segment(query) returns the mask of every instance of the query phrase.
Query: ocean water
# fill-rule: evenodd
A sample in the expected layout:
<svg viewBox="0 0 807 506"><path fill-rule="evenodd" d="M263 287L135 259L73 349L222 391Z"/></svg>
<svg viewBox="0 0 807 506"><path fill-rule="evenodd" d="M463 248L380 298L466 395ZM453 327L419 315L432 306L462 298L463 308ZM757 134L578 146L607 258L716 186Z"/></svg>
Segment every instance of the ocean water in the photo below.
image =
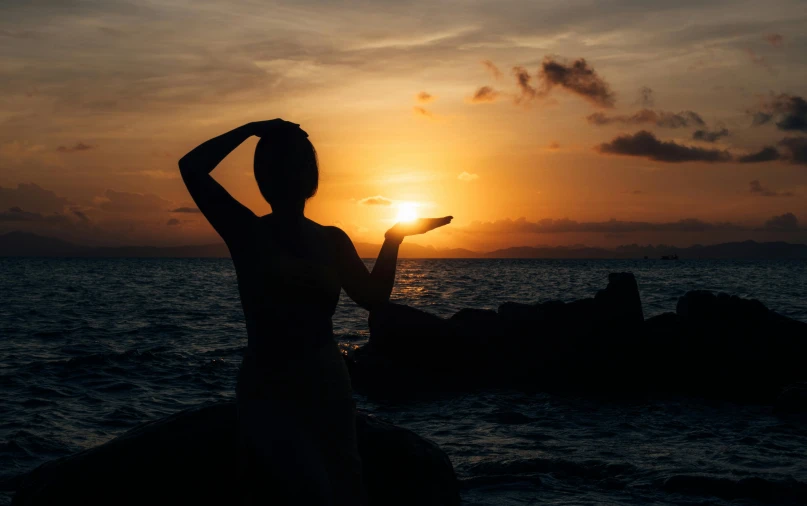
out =
<svg viewBox="0 0 807 506"><path fill-rule="evenodd" d="M137 424L207 401L233 398L236 370L246 340L232 264L225 259L0 259L0 482L45 462L102 443ZM792 487L807 486L807 419L774 416L769 407L739 405L689 398L600 399L508 390L488 390L479 392L422 396L416 401L382 401L358 397L358 405L437 442L450 456L461 481L464 503L476 505L573 504L739 504L706 495L681 495L663 490L663 480L679 475L703 475L710 484L756 476L788 498ZM646 317L674 310L677 298L689 289L708 289L757 298L784 315L807 322L807 261L783 261L457 260L400 260L394 300L447 316L464 307L495 308L504 301L534 302L552 299L570 300L590 296L606 285L608 272L631 271L637 275ZM356 346L367 340L367 314L343 296L334 318L334 328L343 346ZM9 492L0 492L0 504L10 501Z"/></svg>

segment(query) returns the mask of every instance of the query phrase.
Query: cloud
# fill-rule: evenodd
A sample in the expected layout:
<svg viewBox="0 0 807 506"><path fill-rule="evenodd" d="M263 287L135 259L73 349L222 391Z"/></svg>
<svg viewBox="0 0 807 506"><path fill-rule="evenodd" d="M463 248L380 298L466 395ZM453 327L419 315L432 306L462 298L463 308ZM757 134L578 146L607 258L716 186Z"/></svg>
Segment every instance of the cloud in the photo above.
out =
<svg viewBox="0 0 807 506"><path fill-rule="evenodd" d="M599 153L642 157L661 162L675 163L695 161L708 162L726 162L731 160L731 156L726 150L706 149L681 145L671 141L661 141L648 131L642 130L635 134L619 136L607 143L602 144L595 148Z"/></svg>
<svg viewBox="0 0 807 506"><path fill-rule="evenodd" d="M802 131L807 132L807 100L800 96L791 95L783 93L777 96L774 96L764 102L758 111L749 111L752 115L752 125L757 126L765 124L776 118L778 119L776 125L778 129L785 131Z"/></svg>
<svg viewBox="0 0 807 506"><path fill-rule="evenodd" d="M758 163L778 160L782 157L777 149L771 146L768 146L761 149L760 151L739 157L737 161L741 163Z"/></svg>
<svg viewBox="0 0 807 506"><path fill-rule="evenodd" d="M39 213L26 211L24 211L21 207L16 206L10 208L6 211L0 213L0 222L34 222L43 223L51 225L67 225L71 224L70 220L63 214L56 214L44 215Z"/></svg>
<svg viewBox="0 0 807 506"><path fill-rule="evenodd" d="M772 33L764 36L764 40L768 42L774 47L778 48L783 46L784 40L784 36L780 34L776 33Z"/></svg>
<svg viewBox="0 0 807 506"><path fill-rule="evenodd" d="M493 62L489 60L482 60L481 63L491 74L497 80L502 78L503 74Z"/></svg>
<svg viewBox="0 0 807 506"><path fill-rule="evenodd" d="M84 222L85 223L89 223L90 219L87 217L85 213L80 210L76 209L72 209L74 210L71 210L74 215L80 219L80 221Z"/></svg>
<svg viewBox="0 0 807 506"><path fill-rule="evenodd" d="M78 142L74 145L69 147L61 145L56 148L57 152L65 153L69 153L80 152L90 150L95 148L95 146L87 145L82 142Z"/></svg>
<svg viewBox="0 0 807 506"><path fill-rule="evenodd" d="M476 92L467 100L471 103L491 103L495 101L501 93L489 86L483 86L476 90Z"/></svg>
<svg viewBox="0 0 807 506"><path fill-rule="evenodd" d="M509 219L498 220L491 222L472 222L466 230L478 233L489 233L493 234L514 233L548 234L561 233L623 233L646 232L697 232L750 230L751 228L727 222L717 222L713 223L693 218L679 220L672 222L653 222L610 220L599 222L580 222L568 219L544 219L533 222L523 217L515 220Z"/></svg>
<svg viewBox="0 0 807 506"><path fill-rule="evenodd" d="M639 89L639 98L638 102L642 107L647 108L654 106L654 101L653 90L646 86L644 86Z"/></svg>
<svg viewBox="0 0 807 506"><path fill-rule="evenodd" d="M546 56L537 75L547 93L551 88L558 86L587 100L597 106L607 108L614 107L615 97L607 82L597 74L595 70L582 58L576 60L569 64L557 60L551 56Z"/></svg>
<svg viewBox="0 0 807 506"><path fill-rule="evenodd" d="M505 219L488 222L473 222L459 231L477 234L553 234L576 233L616 234L639 233L695 233L773 231L803 231L798 225L798 219L791 212L780 216L775 216L766 221L762 227L728 222L711 222L694 218L688 218L675 221L663 222L625 221L613 219L605 221L581 222L567 218L559 219L545 219L530 221L523 217L516 219Z"/></svg>
<svg viewBox="0 0 807 506"><path fill-rule="evenodd" d="M433 101L436 100L436 97L424 91L420 91L416 96L416 100L420 103L428 103Z"/></svg>
<svg viewBox="0 0 807 506"><path fill-rule="evenodd" d="M392 204L392 200L379 195L377 196L369 197L359 200L357 204L364 205L372 205L389 206Z"/></svg>
<svg viewBox="0 0 807 506"><path fill-rule="evenodd" d="M424 118L434 119L434 114L423 107L416 106L414 107L413 108L413 113L417 116L426 117Z"/></svg>
<svg viewBox="0 0 807 506"><path fill-rule="evenodd" d="M547 147L547 149L553 150L557 150L560 149L561 145L556 141L552 141Z"/></svg>
<svg viewBox="0 0 807 506"><path fill-rule="evenodd" d="M721 138L730 135L729 131L725 128L721 128L720 130L708 131L710 130L697 130L693 133L692 138L696 140L713 143Z"/></svg>
<svg viewBox="0 0 807 506"><path fill-rule="evenodd" d="M765 222L764 228L765 230L788 231L795 231L799 230L799 219L792 213L789 212L782 215L775 216Z"/></svg>
<svg viewBox="0 0 807 506"><path fill-rule="evenodd" d="M458 175L458 179L462 181L469 182L473 181L479 178L480 177L476 174L469 173L465 171Z"/></svg>
<svg viewBox="0 0 807 506"><path fill-rule="evenodd" d="M167 226L178 226L180 225L180 221L179 220L175 218L172 218L167 221Z"/></svg>
<svg viewBox="0 0 807 506"><path fill-rule="evenodd" d="M807 137L791 137L783 139L779 143L779 145L785 148L786 153L781 158L795 164L807 165Z"/></svg>
<svg viewBox="0 0 807 506"><path fill-rule="evenodd" d="M767 197L791 197L795 195L791 192L777 192L764 187L759 180L754 180L749 183L749 192L754 195L758 196Z"/></svg>
<svg viewBox="0 0 807 506"><path fill-rule="evenodd" d="M679 128L693 126L705 126L705 122L699 114L692 111L682 111L678 113L673 113L662 111L655 111L648 109L642 109L631 115L606 115L605 113L599 112L587 116L587 121L591 124L601 126L617 123L627 125L653 124L659 127L666 128Z"/></svg>
<svg viewBox="0 0 807 506"><path fill-rule="evenodd" d="M170 211L170 212L175 213L199 213L201 212L198 208L194 207L180 207Z"/></svg>
<svg viewBox="0 0 807 506"><path fill-rule="evenodd" d="M125 192L120 192L108 189L105 193L103 198L97 199L98 207L103 210L109 212L148 212L169 210L172 206L172 202L153 194L144 194Z"/></svg>
<svg viewBox="0 0 807 506"><path fill-rule="evenodd" d="M27 184L21 183L15 188L6 188L0 187L0 209L7 209L13 207L23 207L34 212L47 213L53 213L62 212L69 203L67 199L56 195L53 191L47 190L33 183Z"/></svg>
<svg viewBox="0 0 807 506"><path fill-rule="evenodd" d="M529 73L524 67L518 66L512 68L513 75L516 77L516 83L519 90L519 93L516 98L517 103L524 101L528 102L534 99L537 95L537 90L532 86L531 82L532 78Z"/></svg>

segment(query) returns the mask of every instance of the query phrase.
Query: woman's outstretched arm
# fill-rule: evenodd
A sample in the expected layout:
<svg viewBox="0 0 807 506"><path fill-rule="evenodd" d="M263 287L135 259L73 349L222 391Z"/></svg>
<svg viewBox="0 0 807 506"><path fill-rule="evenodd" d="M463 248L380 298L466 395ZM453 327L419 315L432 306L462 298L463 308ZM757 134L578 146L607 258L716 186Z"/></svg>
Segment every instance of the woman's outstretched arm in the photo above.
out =
<svg viewBox="0 0 807 506"><path fill-rule="evenodd" d="M372 311L388 302L394 285L399 247L405 236L419 234L450 223L452 217L431 219L420 219L408 224L398 224L388 231L372 271L369 272L357 252L351 240L342 230L335 228L336 235L338 263L343 287L350 298L354 300L359 306Z"/></svg>

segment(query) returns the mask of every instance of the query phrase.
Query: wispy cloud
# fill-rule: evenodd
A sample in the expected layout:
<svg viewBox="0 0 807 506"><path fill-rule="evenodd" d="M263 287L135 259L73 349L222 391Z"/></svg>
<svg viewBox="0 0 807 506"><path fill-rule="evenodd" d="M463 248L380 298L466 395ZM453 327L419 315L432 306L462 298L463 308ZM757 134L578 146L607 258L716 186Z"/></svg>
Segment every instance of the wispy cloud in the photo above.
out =
<svg viewBox="0 0 807 506"><path fill-rule="evenodd" d="M472 96L467 99L471 103L490 103L495 102L500 95L498 91L489 86L483 86L478 88Z"/></svg>
<svg viewBox="0 0 807 506"><path fill-rule="evenodd" d="M488 60L482 60L481 62L483 66L487 69L494 78L498 80L502 78L503 76L502 72L499 69L492 61Z"/></svg>
<svg viewBox="0 0 807 506"><path fill-rule="evenodd" d="M369 197L361 199L357 202L359 205L378 206L388 206L392 205L392 200L382 196L378 195L377 196Z"/></svg>
<svg viewBox="0 0 807 506"><path fill-rule="evenodd" d="M424 108L419 106L415 106L414 108L413 106L413 112L416 116L423 117L430 119L434 119L434 114L430 111Z"/></svg>
<svg viewBox="0 0 807 506"><path fill-rule="evenodd" d="M470 173L466 171L464 171L458 175L458 179L462 181L469 182L473 181L478 179L480 177L476 174Z"/></svg>
<svg viewBox="0 0 807 506"><path fill-rule="evenodd" d="M95 146L89 145L82 142L78 142L72 146L67 146L61 145L56 148L56 151L62 153L71 153L87 151L95 148Z"/></svg>
<svg viewBox="0 0 807 506"><path fill-rule="evenodd" d="M416 100L420 103L428 103L433 101L437 99L436 98L435 96L425 91L420 91L416 96Z"/></svg>
<svg viewBox="0 0 807 506"><path fill-rule="evenodd" d="M759 180L754 180L749 182L749 193L756 196L767 197L791 197L795 195L791 192L778 192L765 187L762 184Z"/></svg>

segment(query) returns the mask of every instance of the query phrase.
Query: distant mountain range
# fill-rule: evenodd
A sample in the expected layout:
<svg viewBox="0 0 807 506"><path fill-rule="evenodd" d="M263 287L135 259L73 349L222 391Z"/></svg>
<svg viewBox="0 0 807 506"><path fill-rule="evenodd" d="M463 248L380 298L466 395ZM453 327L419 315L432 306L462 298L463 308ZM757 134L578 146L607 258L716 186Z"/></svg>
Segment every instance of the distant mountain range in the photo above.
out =
<svg viewBox="0 0 807 506"><path fill-rule="evenodd" d="M477 252L465 249L441 249L405 243L401 247L400 258L495 258L518 259L639 259L644 258L657 259L663 256L676 255L681 259L807 259L807 245L782 242L766 242L744 241L704 246L698 245L682 248L664 245L652 246L627 245L612 249L577 246L543 247L515 247L486 252ZM95 247L78 245L59 239L18 231L0 235L0 257L144 257L158 258L229 257L229 252L225 244L215 244L169 247L132 246L110 247ZM380 250L380 245L356 242L357 251L362 258L375 258Z"/></svg>

